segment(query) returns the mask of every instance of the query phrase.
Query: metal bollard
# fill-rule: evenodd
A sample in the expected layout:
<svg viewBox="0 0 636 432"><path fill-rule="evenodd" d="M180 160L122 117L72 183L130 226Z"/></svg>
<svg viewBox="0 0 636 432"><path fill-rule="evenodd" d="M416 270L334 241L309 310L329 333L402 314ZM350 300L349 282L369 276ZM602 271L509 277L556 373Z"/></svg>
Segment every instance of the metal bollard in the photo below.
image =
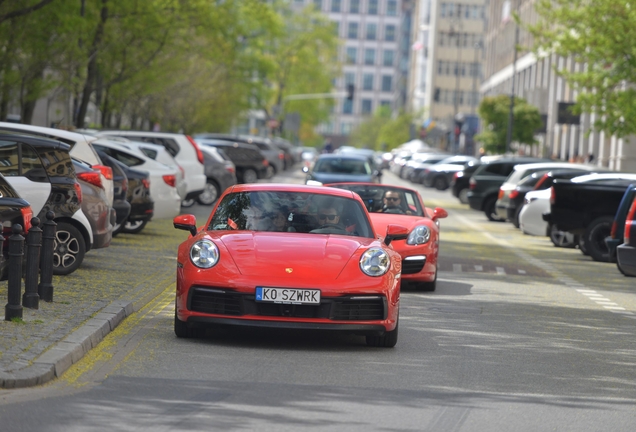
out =
<svg viewBox="0 0 636 432"><path fill-rule="evenodd" d="M22 264L24 237L20 234L23 230L20 224L13 224L12 229L13 234L9 239L9 252L8 275L8 302L5 308L5 320L9 321L13 318L22 318L23 314L23 309L20 303L22 276Z"/></svg>
<svg viewBox="0 0 636 432"><path fill-rule="evenodd" d="M44 224L42 239L42 247L40 257L40 282L38 286L38 291L40 299L49 302L53 302L53 287L52 283L53 271L53 257L56 229L56 224L53 220L55 216L54 211L50 211L45 214L47 220Z"/></svg>
<svg viewBox="0 0 636 432"><path fill-rule="evenodd" d="M27 234L26 241L26 264L25 287L25 291L22 298L22 305L27 308L38 309L39 307L38 281L40 261L40 254L42 231L39 227L40 222L39 218L35 217L30 220L32 226Z"/></svg>

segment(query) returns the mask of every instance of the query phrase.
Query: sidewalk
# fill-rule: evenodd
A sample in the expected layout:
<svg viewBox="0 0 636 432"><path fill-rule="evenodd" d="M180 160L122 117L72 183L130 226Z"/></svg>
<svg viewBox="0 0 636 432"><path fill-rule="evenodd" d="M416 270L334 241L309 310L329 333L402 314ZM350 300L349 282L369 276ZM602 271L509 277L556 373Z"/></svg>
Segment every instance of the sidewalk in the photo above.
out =
<svg viewBox="0 0 636 432"><path fill-rule="evenodd" d="M88 252L80 268L69 276L53 276L54 295L51 303L40 301L38 310L24 308L22 322L4 321L4 307L0 325L0 388L14 388L40 385L60 376L94 347L126 317L140 309L165 289L174 284L176 273L176 253L178 244L187 238L187 233L173 228L171 220L152 220L140 234L121 234L114 238L109 247ZM0 286L0 296L5 306L7 301L7 281L1 281Z"/></svg>

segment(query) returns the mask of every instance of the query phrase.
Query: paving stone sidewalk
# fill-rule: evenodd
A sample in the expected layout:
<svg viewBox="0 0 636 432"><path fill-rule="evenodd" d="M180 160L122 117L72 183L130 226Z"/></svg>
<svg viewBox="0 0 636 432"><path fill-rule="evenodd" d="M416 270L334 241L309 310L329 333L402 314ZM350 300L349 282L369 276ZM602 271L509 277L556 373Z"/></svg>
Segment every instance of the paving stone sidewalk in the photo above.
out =
<svg viewBox="0 0 636 432"><path fill-rule="evenodd" d="M109 247L88 252L82 265L76 272L66 276L54 276L53 282L54 290L53 302L39 301L39 309L35 310L24 308L22 321L5 321L3 314L0 324L0 388L13 388L39 385L58 377L89 350L94 347L127 316L141 308L165 289L174 284L176 271L176 253L178 244L187 238L187 232L173 229L172 220L152 220L140 234L121 234L114 238ZM0 283L0 297L6 305L7 299L7 280Z"/></svg>

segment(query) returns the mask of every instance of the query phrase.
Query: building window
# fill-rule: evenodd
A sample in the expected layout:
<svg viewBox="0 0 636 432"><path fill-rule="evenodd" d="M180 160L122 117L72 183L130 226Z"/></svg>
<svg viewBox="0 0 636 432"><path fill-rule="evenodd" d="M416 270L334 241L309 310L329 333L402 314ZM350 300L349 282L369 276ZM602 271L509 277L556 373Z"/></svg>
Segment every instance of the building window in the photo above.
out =
<svg viewBox="0 0 636 432"><path fill-rule="evenodd" d="M354 47L347 47L346 50L346 63L349 64L356 64L357 58L357 49Z"/></svg>
<svg viewBox="0 0 636 432"><path fill-rule="evenodd" d="M390 75L384 75L382 76L382 80L381 91L384 92L391 92L392 90L392 76Z"/></svg>
<svg viewBox="0 0 636 432"><path fill-rule="evenodd" d="M390 16L397 16L397 1L395 0L388 0L387 5L387 15Z"/></svg>
<svg viewBox="0 0 636 432"><path fill-rule="evenodd" d="M351 123L346 122L342 122L341 125L341 134L344 135L349 135L351 131Z"/></svg>
<svg viewBox="0 0 636 432"><path fill-rule="evenodd" d="M391 105L391 101L387 100L381 100L380 102L380 106L383 107L390 107Z"/></svg>
<svg viewBox="0 0 636 432"><path fill-rule="evenodd" d="M351 72L346 72L344 78L345 82L345 86L350 85L350 84L355 85L355 74Z"/></svg>
<svg viewBox="0 0 636 432"><path fill-rule="evenodd" d="M385 40L388 41L395 41L395 29L396 31L395 25L390 24L385 26Z"/></svg>
<svg viewBox="0 0 636 432"><path fill-rule="evenodd" d="M348 25L348 33L347 37L350 39L357 39L358 37L358 32L359 24L356 22L349 22Z"/></svg>
<svg viewBox="0 0 636 432"><path fill-rule="evenodd" d="M365 49L365 55L364 64L367 65L375 65L375 49Z"/></svg>
<svg viewBox="0 0 636 432"><path fill-rule="evenodd" d="M331 0L331 12L340 12L341 10L341 0Z"/></svg>
<svg viewBox="0 0 636 432"><path fill-rule="evenodd" d="M336 36L340 36L339 35L340 22L334 21L332 21L333 29L334 29L334 33Z"/></svg>
<svg viewBox="0 0 636 432"><path fill-rule="evenodd" d="M313 0L313 4L314 4L316 10L322 10L322 0Z"/></svg>
<svg viewBox="0 0 636 432"><path fill-rule="evenodd" d="M375 40L377 36L377 24L375 23L368 23L366 27L366 39L369 40Z"/></svg>
<svg viewBox="0 0 636 432"><path fill-rule="evenodd" d="M367 13L370 15L377 15L378 13L378 0L369 0L368 4L368 8Z"/></svg>
<svg viewBox="0 0 636 432"><path fill-rule="evenodd" d="M358 14L360 9L360 0L350 0L349 6L349 12L352 13Z"/></svg>
<svg viewBox="0 0 636 432"><path fill-rule="evenodd" d="M366 115L367 115L371 114L372 110L372 100L368 99L363 99L361 103L361 114Z"/></svg>
<svg viewBox="0 0 636 432"><path fill-rule="evenodd" d="M393 66L394 64L394 50L386 49L383 53L383 66Z"/></svg>
<svg viewBox="0 0 636 432"><path fill-rule="evenodd" d="M373 86L374 76L373 74L364 74L363 77L363 90L373 90Z"/></svg>
<svg viewBox="0 0 636 432"><path fill-rule="evenodd" d="M353 112L353 101L351 100L345 99L343 105L343 114L352 114Z"/></svg>

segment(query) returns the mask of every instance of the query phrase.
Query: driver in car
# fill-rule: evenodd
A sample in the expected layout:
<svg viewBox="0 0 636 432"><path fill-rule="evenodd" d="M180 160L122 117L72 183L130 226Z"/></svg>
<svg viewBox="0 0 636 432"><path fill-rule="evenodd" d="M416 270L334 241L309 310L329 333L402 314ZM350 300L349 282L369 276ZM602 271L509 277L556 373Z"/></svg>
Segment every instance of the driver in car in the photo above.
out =
<svg viewBox="0 0 636 432"><path fill-rule="evenodd" d="M384 213L395 214L413 214L409 211L404 211L401 205L401 197L399 193L388 189L385 193L383 200L383 207L381 211Z"/></svg>

